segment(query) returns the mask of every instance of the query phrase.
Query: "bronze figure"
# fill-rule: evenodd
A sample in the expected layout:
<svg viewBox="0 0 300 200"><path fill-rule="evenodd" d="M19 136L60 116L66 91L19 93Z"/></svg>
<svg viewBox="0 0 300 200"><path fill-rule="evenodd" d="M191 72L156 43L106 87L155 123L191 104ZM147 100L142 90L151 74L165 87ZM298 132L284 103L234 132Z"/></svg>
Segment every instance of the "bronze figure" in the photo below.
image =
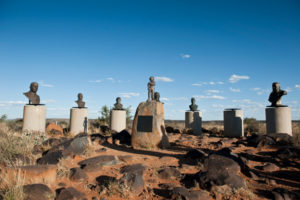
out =
<svg viewBox="0 0 300 200"><path fill-rule="evenodd" d="M30 85L30 91L25 93L23 93L29 100L29 104L35 105L39 105L40 103L40 99L39 95L36 94L38 89L38 83L36 82L32 82Z"/></svg>
<svg viewBox="0 0 300 200"><path fill-rule="evenodd" d="M272 91L269 96L269 102L271 102L271 107L279 107L284 106L281 103L281 98L283 95L287 95L287 92L283 90L280 89L280 83L276 82L273 82L272 85Z"/></svg>

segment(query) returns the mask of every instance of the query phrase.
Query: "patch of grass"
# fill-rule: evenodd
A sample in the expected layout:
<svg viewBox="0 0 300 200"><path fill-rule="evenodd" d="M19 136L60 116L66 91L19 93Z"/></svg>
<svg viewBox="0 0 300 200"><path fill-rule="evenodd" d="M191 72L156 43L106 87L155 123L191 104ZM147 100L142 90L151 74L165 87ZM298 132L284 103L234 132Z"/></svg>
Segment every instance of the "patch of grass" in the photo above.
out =
<svg viewBox="0 0 300 200"><path fill-rule="evenodd" d="M23 186L24 184L24 177L21 176L21 172L19 170L16 178L14 181L5 179L0 179L0 194L1 200L23 200L24 198Z"/></svg>

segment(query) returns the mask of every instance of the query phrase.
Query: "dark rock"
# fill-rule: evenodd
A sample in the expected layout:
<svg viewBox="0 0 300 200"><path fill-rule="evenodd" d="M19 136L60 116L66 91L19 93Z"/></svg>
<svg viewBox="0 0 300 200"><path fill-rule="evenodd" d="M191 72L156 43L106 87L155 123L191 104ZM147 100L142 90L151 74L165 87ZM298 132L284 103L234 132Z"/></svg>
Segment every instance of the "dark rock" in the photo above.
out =
<svg viewBox="0 0 300 200"><path fill-rule="evenodd" d="M223 185L227 184L233 188L238 188L245 187L245 184L243 179L239 176L236 174L239 172L240 168L239 164L232 159L221 155L215 154L211 154L205 161L204 168L205 166L206 171L204 172L200 172L196 174L198 182L200 183L201 187L206 189L211 187L213 185Z"/></svg>
<svg viewBox="0 0 300 200"><path fill-rule="evenodd" d="M72 187L67 187L69 188L64 189L66 188L61 189L59 193L56 198L56 200L87 200L87 199L84 194L80 192L74 188Z"/></svg>
<svg viewBox="0 0 300 200"><path fill-rule="evenodd" d="M122 174L129 173L138 173L142 175L143 175L144 171L146 170L146 166L145 166L141 164L136 164L132 165L129 165L122 167L120 171Z"/></svg>
<svg viewBox="0 0 300 200"><path fill-rule="evenodd" d="M62 150L59 150L55 151L47 153L43 156L37 160L37 164L39 165L50 164L57 164L62 157L63 157Z"/></svg>
<svg viewBox="0 0 300 200"><path fill-rule="evenodd" d="M186 160L187 158L188 163L197 164L200 162L201 163L203 163L207 156L208 155L204 152L200 150L196 149L193 149L189 151L184 157Z"/></svg>
<svg viewBox="0 0 300 200"><path fill-rule="evenodd" d="M144 187L145 185L144 181L143 176L140 171L137 171L133 172L125 173L121 179L120 178L119 183L120 185L124 185L128 188L130 188L130 192L131 191L136 195L138 195L143 192Z"/></svg>
<svg viewBox="0 0 300 200"><path fill-rule="evenodd" d="M100 190L99 192L103 191L105 189L113 190L114 189L118 189L119 186L118 181L115 177L107 176L100 176L96 178L97 185L99 186L99 190Z"/></svg>
<svg viewBox="0 0 300 200"><path fill-rule="evenodd" d="M65 142L69 139L66 138L49 138L49 139L43 142L42 145L47 146L55 146Z"/></svg>
<svg viewBox="0 0 300 200"><path fill-rule="evenodd" d="M23 190L25 195L25 200L42 200L40 199L47 200L51 200L53 199L55 195L54 194L50 189L49 187L43 184L29 184L31 185L27 185L23 186Z"/></svg>
<svg viewBox="0 0 300 200"><path fill-rule="evenodd" d="M124 144L130 146L131 146L131 136L128 131L124 130L120 132L112 135L113 141L114 144L116 140L120 140L119 141L120 144Z"/></svg>
<svg viewBox="0 0 300 200"><path fill-rule="evenodd" d="M90 135L90 137L92 142L96 142L96 140L99 144L103 144L107 142L107 137L100 134L94 134Z"/></svg>
<svg viewBox="0 0 300 200"><path fill-rule="evenodd" d="M98 156L87 159L79 162L78 165L80 165L80 167L86 171L91 172L99 170L102 166L108 166L115 165L119 163L119 161L115 156L107 155L100 155L102 156Z"/></svg>
<svg viewBox="0 0 300 200"><path fill-rule="evenodd" d="M293 159L295 158L299 158L300 156L300 148L298 147L282 147L282 148L278 150L275 154L278 158L285 160Z"/></svg>
<svg viewBox="0 0 300 200"><path fill-rule="evenodd" d="M168 179L175 178L179 178L181 175L180 171L175 168L171 167L167 167L169 168L162 169L158 171L158 177L162 179Z"/></svg>
<svg viewBox="0 0 300 200"><path fill-rule="evenodd" d="M205 191L191 191L183 187L175 187L172 192L171 199L177 199L194 200L205 200L210 199L209 193Z"/></svg>
<svg viewBox="0 0 300 200"><path fill-rule="evenodd" d="M69 171L71 172L70 175L70 179L71 181L80 182L87 180L88 180L88 177L86 173L80 168L73 168Z"/></svg>
<svg viewBox="0 0 300 200"><path fill-rule="evenodd" d="M169 133L174 133L174 128L170 126L166 126L166 132Z"/></svg>
<svg viewBox="0 0 300 200"><path fill-rule="evenodd" d="M256 147L276 146L292 146L293 144L293 139L290 135L282 133L271 133L273 134L263 135L254 134L247 138L248 145Z"/></svg>

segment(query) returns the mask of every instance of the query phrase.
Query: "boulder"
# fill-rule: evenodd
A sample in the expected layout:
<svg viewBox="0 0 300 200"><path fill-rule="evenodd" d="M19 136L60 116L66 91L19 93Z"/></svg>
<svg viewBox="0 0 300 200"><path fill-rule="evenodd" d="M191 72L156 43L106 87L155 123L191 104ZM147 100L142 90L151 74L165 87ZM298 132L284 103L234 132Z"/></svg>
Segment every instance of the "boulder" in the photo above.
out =
<svg viewBox="0 0 300 200"><path fill-rule="evenodd" d="M164 118L164 110L162 102L150 101L140 103L136 111L135 116L133 121L132 132L132 138L131 143L132 147L136 149L143 148L149 149L160 148L165 148L169 147L169 140L165 129Z"/></svg>
<svg viewBox="0 0 300 200"><path fill-rule="evenodd" d="M171 199L177 199L194 200L206 200L211 199L208 192L206 191L197 191L189 190L183 187L175 187L171 192Z"/></svg>
<svg viewBox="0 0 300 200"><path fill-rule="evenodd" d="M56 200L87 200L87 199L84 194L72 187L67 187L69 188L64 188L60 190L59 194L57 195Z"/></svg>
<svg viewBox="0 0 300 200"><path fill-rule="evenodd" d="M247 141L250 146L258 147L277 146L292 146L293 144L293 139L290 135L283 133L271 133L273 134L262 135L254 134L251 136L247 138Z"/></svg>
<svg viewBox="0 0 300 200"><path fill-rule="evenodd" d="M124 144L130 146L131 144L131 136L128 131L124 130L121 131L121 132L113 134L112 136L113 142L114 144L118 139L119 143L120 144Z"/></svg>
<svg viewBox="0 0 300 200"><path fill-rule="evenodd" d="M117 157L110 155L102 155L94 157L93 157L79 162L78 165L80 165L81 169L82 169L87 172L92 172L96 171L100 169L104 166L110 166L118 164L120 162L117 158Z"/></svg>
<svg viewBox="0 0 300 200"><path fill-rule="evenodd" d="M42 200L40 199L46 200L50 200L54 199L55 194L51 191L49 187L43 184L31 184L29 185L24 185L23 187L23 191L25 195L25 200Z"/></svg>
<svg viewBox="0 0 300 200"><path fill-rule="evenodd" d="M46 131L46 132L48 135L55 136L59 136L63 135L63 128L61 126L54 124L56 123L51 123L47 126Z"/></svg>
<svg viewBox="0 0 300 200"><path fill-rule="evenodd" d="M70 180L76 182L82 182L88 180L88 177L84 170L83 170L80 168L72 168L70 171Z"/></svg>
<svg viewBox="0 0 300 200"><path fill-rule="evenodd" d="M159 170L158 171L158 177L162 179L166 179L179 178L181 175L180 171L173 167L169 167Z"/></svg>

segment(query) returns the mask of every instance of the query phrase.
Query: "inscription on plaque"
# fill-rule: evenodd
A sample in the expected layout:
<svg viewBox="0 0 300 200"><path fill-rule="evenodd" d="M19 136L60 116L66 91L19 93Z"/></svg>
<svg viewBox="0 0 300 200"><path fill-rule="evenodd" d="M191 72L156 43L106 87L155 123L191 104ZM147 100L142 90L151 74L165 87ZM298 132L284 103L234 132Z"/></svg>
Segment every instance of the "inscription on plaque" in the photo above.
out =
<svg viewBox="0 0 300 200"><path fill-rule="evenodd" d="M138 116L137 131L140 132L152 132L153 116Z"/></svg>

